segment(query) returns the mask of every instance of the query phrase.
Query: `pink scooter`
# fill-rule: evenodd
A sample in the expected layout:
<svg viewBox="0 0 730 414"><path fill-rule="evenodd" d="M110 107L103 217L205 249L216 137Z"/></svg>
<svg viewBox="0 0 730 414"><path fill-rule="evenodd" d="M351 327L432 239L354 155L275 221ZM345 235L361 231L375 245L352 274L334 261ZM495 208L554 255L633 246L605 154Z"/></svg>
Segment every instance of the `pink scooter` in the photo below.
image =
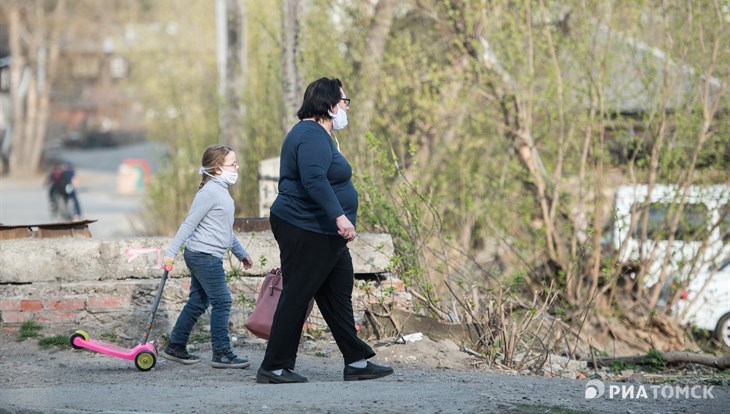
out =
<svg viewBox="0 0 730 414"><path fill-rule="evenodd" d="M152 309L150 312L145 333L141 343L131 349L124 348L114 344L89 338L89 336L84 330L77 330L70 338L70 345L75 349L87 349L115 357L128 360L134 360L136 368L142 371L149 371L155 366L157 357L157 351L153 344L147 342L150 334L161 298L166 280L169 272L165 270L154 301Z"/></svg>

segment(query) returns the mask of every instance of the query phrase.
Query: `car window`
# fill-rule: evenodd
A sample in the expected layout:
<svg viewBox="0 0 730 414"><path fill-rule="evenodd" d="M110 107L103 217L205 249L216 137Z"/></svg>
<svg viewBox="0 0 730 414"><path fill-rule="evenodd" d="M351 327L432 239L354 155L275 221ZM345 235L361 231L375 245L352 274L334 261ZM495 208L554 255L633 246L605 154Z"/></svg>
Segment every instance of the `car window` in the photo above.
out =
<svg viewBox="0 0 730 414"><path fill-rule="evenodd" d="M699 241L705 239L708 235L709 222L710 218L708 209L705 205L700 203L694 204L684 204L675 236L675 240L682 241ZM671 224L677 209L677 205L672 203L660 202L649 203L648 209L641 213L642 215L648 213L647 234L647 238L651 240L668 240L670 234ZM634 238L640 237L643 217L640 217L634 232Z"/></svg>

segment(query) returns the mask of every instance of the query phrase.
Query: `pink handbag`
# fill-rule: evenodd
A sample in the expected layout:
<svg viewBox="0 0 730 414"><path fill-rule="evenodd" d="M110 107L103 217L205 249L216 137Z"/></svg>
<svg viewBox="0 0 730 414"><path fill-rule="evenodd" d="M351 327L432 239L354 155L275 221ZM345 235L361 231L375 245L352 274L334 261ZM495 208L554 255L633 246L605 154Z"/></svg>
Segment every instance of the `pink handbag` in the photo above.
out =
<svg viewBox="0 0 730 414"><path fill-rule="evenodd" d="M266 274L253 311L246 320L245 325L248 330L255 335L263 339L268 339L270 334L274 314L276 310L283 286L282 273L279 268L274 268ZM314 298L309 303L306 317L308 318L313 306Z"/></svg>

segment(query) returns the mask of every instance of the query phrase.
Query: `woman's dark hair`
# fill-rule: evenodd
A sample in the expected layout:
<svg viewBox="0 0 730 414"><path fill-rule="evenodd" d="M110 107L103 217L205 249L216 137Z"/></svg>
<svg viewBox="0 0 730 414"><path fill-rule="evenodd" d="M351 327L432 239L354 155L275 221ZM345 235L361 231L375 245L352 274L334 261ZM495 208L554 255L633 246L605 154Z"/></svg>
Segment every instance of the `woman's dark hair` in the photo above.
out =
<svg viewBox="0 0 730 414"><path fill-rule="evenodd" d="M338 78L329 78L323 77L312 82L306 89L301 107L297 112L297 116L300 120L309 118L313 118L318 122L324 119L332 119L328 112L333 106L337 105L342 98L340 90L342 83Z"/></svg>
<svg viewBox="0 0 730 414"><path fill-rule="evenodd" d="M201 162L202 168L211 175L215 175L215 170L223 165L225 157L234 150L232 148L227 146L218 144L219 145L211 145L205 149ZM203 172L199 188L200 190L211 177Z"/></svg>

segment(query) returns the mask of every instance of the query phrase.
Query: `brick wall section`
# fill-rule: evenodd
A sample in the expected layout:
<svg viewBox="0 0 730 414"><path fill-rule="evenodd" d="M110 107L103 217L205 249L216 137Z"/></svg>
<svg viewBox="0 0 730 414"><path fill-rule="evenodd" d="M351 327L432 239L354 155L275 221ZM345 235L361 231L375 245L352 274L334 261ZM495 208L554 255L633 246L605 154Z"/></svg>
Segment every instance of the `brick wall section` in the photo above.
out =
<svg viewBox="0 0 730 414"><path fill-rule="evenodd" d="M0 312L5 311L16 311L20 310L20 300L18 299L1 299L0 297Z"/></svg>
<svg viewBox="0 0 730 414"><path fill-rule="evenodd" d="M19 301L19 311L38 311L42 310L42 301L40 300L33 300L23 299Z"/></svg>
<svg viewBox="0 0 730 414"><path fill-rule="evenodd" d="M131 298L122 296L109 296L93 297L94 296L86 298L86 310L91 313L106 312L113 312L125 309L129 309L131 304Z"/></svg>
<svg viewBox="0 0 730 414"><path fill-rule="evenodd" d="M36 314L32 312L8 311L2 311L2 322L6 324L20 324L24 322L35 318Z"/></svg>
<svg viewBox="0 0 730 414"><path fill-rule="evenodd" d="M143 332L149 310L160 281L162 253L169 243L170 238L138 238L126 240L109 240L57 238L4 240L0 253L0 329L19 325L28 320L34 320L59 330L77 329L124 334L134 337ZM234 301L231 317L234 332L245 333L244 321L253 308L263 278L259 276L278 264L279 257L278 246L270 231L236 234L254 258L254 267L244 272L244 278L234 280L230 285ZM361 233L350 247L355 272L362 274L387 272L394 250L390 235ZM155 323L156 330L168 333L185 303L189 292L190 280L183 259L179 256L173 272L168 279ZM357 319L367 304L385 301L407 304L410 299L401 282L394 280L379 284L358 282L353 297ZM309 322L323 323L316 308ZM229 270L232 264L225 259L224 267Z"/></svg>
<svg viewBox="0 0 730 414"><path fill-rule="evenodd" d="M43 309L50 311L79 311L85 309L86 303L84 299L80 298L59 298L57 299L53 299L45 300L43 304Z"/></svg>
<svg viewBox="0 0 730 414"><path fill-rule="evenodd" d="M36 283L28 285L0 285L0 323L5 326L18 326L26 321L34 320L54 331L69 333L76 329L83 329L91 333L118 332L135 338L143 332L149 310L159 283L157 278L128 281L84 283ZM353 295L356 320L362 319L362 313L369 304L381 302L394 303L399 307L409 308L411 299L400 280L391 279L381 282L357 282ZM190 278L185 275L168 278L154 329L159 333L168 333L185 303L189 292ZM232 332L247 333L244 323L254 304L264 277L244 277L229 284L234 301L231 317ZM308 321L308 328L324 327L325 323L316 305Z"/></svg>
<svg viewBox="0 0 730 414"><path fill-rule="evenodd" d="M82 315L78 312L60 312L56 311L54 312L44 312L37 315L37 322L44 325L65 325L78 323L81 319Z"/></svg>

